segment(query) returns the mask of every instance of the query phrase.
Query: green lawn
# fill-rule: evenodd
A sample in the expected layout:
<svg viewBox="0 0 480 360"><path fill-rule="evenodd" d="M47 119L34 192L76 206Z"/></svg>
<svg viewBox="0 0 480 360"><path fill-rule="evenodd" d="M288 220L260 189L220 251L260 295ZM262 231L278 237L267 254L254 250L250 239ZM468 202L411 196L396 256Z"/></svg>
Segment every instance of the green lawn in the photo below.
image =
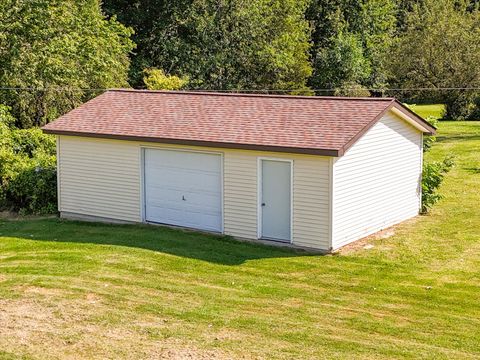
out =
<svg viewBox="0 0 480 360"><path fill-rule="evenodd" d="M432 116L438 119L442 118L444 116L445 106L442 104L431 104L427 105L410 105L410 108L415 112L421 116L424 117Z"/></svg>
<svg viewBox="0 0 480 360"><path fill-rule="evenodd" d="M480 122L441 122L438 141L427 159L439 159L449 151L456 155L457 165L448 176L441 190L445 197L428 216L422 216L395 228L395 235L386 239L371 239L372 249L351 249L332 256L320 256L237 242L227 239L151 226L119 226L60 221L56 219L9 221L0 221L0 358L17 359L83 358L87 359L184 358L200 359L221 358L367 358L372 359L403 358L458 359L480 357Z"/></svg>

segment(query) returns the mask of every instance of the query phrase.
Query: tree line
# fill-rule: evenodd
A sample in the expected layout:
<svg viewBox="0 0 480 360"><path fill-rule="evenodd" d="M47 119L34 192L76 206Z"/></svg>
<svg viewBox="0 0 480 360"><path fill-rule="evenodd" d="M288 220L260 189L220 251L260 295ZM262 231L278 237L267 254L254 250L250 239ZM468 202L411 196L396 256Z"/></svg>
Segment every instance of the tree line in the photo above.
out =
<svg viewBox="0 0 480 360"><path fill-rule="evenodd" d="M131 86L135 87L272 92L313 95L380 96L397 96L402 100L446 103L447 118L461 119L480 118L480 15L479 0L169 0L2 0L0 6L0 102L9 106L19 127L44 124L99 93L104 88Z"/></svg>

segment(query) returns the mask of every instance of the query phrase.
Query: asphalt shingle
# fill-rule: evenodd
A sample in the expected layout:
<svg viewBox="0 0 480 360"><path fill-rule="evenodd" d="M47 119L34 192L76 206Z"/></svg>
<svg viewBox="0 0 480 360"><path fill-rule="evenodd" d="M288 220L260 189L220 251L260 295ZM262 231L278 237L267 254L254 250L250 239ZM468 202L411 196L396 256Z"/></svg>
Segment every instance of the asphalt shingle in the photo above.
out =
<svg viewBox="0 0 480 360"><path fill-rule="evenodd" d="M283 151L322 153L333 155L343 153L347 144L375 122L386 111L397 101L391 98L302 97L298 96L263 95L155 91L130 90L109 90L43 127L46 133L119 138L164 142L182 142L205 145L229 147L262 148Z"/></svg>

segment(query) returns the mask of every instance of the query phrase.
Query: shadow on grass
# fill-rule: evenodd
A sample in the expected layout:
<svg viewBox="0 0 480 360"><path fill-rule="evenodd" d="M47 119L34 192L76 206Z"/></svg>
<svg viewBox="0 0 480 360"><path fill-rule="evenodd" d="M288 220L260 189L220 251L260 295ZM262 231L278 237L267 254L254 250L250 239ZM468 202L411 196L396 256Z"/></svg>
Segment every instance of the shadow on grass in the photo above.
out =
<svg viewBox="0 0 480 360"><path fill-rule="evenodd" d="M439 142L444 142L446 141L450 142L469 141L476 140L480 140L480 135L474 135L460 134L458 135L438 136L437 135L436 141Z"/></svg>
<svg viewBox="0 0 480 360"><path fill-rule="evenodd" d="M480 167L473 167L469 168L464 168L464 170L473 174L480 174Z"/></svg>
<svg viewBox="0 0 480 360"><path fill-rule="evenodd" d="M248 260L270 258L310 256L314 254L305 251L240 241L234 239L228 236L215 235L154 225L119 225L52 219L33 220L0 221L0 236L24 238L25 240L48 241L59 243L71 243L108 245L138 248L225 265L239 265Z"/></svg>

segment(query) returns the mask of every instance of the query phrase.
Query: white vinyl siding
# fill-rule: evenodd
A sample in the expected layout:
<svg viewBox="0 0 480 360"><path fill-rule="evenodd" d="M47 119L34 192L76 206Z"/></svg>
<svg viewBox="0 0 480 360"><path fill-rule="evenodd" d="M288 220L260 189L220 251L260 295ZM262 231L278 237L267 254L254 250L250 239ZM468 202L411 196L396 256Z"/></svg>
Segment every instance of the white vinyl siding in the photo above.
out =
<svg viewBox="0 0 480 360"><path fill-rule="evenodd" d="M421 191L420 185L422 162L422 133L395 115L390 111L349 149L344 156L334 161L333 170L333 206L332 213L333 217L332 242L335 249L385 228L417 215L419 211Z"/></svg>
<svg viewBox="0 0 480 360"><path fill-rule="evenodd" d="M257 163L255 155L246 151L225 151L224 160L224 230L225 234L248 239L257 239Z"/></svg>
<svg viewBox="0 0 480 360"><path fill-rule="evenodd" d="M329 250L329 158L318 156L235 150L223 150L225 154L224 175L224 230L226 234L238 237L253 239L257 238L258 206L258 159L263 157L284 160L293 160L293 241L293 245Z"/></svg>
<svg viewBox="0 0 480 360"><path fill-rule="evenodd" d="M293 182L293 232L294 244L302 246L329 250L330 247L329 234L330 181L330 162L329 157L300 156L294 161Z"/></svg>
<svg viewBox="0 0 480 360"><path fill-rule="evenodd" d="M126 142L118 141L103 141L91 138L70 137L60 136L58 140L59 148L58 164L59 168L59 191L60 195L59 210L62 212L93 216L126 221L141 222L140 201L140 172L139 159L140 149Z"/></svg>
<svg viewBox="0 0 480 360"><path fill-rule="evenodd" d="M330 246L329 235L329 210L330 158L320 156L189 146L147 143L128 141L65 136L59 136L59 187L61 199L59 206L61 212L138 222L142 222L141 167L141 148L162 148L218 152L223 154L223 199L224 233L240 238L257 239L258 223L258 157L266 157L293 160L293 245L328 250Z"/></svg>

